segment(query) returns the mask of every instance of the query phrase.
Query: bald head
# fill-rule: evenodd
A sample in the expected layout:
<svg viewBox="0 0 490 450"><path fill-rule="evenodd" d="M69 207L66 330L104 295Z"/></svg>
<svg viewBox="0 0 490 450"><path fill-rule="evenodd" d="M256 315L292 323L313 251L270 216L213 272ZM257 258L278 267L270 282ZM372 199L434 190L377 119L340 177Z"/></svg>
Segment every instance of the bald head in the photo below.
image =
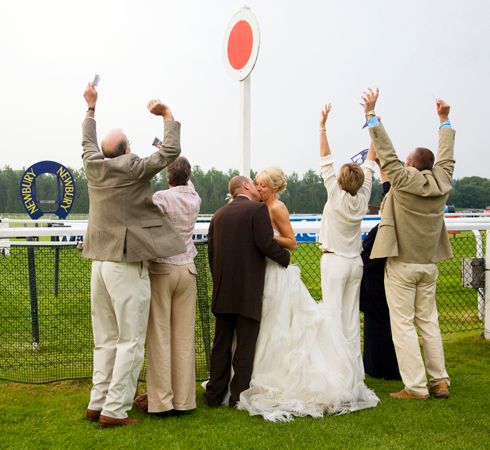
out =
<svg viewBox="0 0 490 450"><path fill-rule="evenodd" d="M229 182L229 192L233 198L241 194L245 195L251 199L251 200L258 201L260 200L260 195L257 190L253 181L249 178L245 176L236 176L231 178Z"/></svg>
<svg viewBox="0 0 490 450"><path fill-rule="evenodd" d="M431 170L433 167L435 159L434 155L432 151L426 148L419 147L416 148L407 156L405 164L409 167L414 167L420 171L425 170Z"/></svg>
<svg viewBox="0 0 490 450"><path fill-rule="evenodd" d="M108 133L104 138L101 143L101 148L104 155L108 158L113 158L124 154L129 152L129 143L127 138L123 131L119 129L115 129Z"/></svg>

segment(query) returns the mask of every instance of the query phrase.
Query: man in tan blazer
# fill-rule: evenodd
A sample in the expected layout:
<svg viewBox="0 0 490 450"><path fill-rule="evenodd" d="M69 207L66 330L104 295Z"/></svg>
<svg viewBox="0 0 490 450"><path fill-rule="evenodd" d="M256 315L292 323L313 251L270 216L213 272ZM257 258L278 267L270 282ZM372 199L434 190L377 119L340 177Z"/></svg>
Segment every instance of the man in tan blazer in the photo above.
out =
<svg viewBox="0 0 490 450"><path fill-rule="evenodd" d="M444 356L435 298L438 273L437 262L451 257L451 249L444 221L445 204L450 191L454 165L454 132L448 119L450 107L442 100L437 100L437 113L440 119L439 146L436 163L433 152L425 148L416 148L408 156L404 164L399 161L392 144L384 128L377 119L374 110L379 93L370 89L363 96L371 137L381 162L381 168L391 183L391 190L384 199L382 217L370 258L388 257L385 269L385 286L390 315L393 338L401 376L405 386L401 391L390 394L396 399L426 399L431 394L439 398L448 398L449 378L445 368ZM420 330L423 343L426 368L422 359L415 324ZM426 370L430 378L427 386Z"/></svg>
<svg viewBox="0 0 490 450"><path fill-rule="evenodd" d="M94 358L93 386L85 418L90 421L98 421L101 427L131 425L139 421L128 418L127 411L131 409L144 354L144 347L150 301L150 284L146 260L166 257L185 252L186 246L172 225L152 202L151 178L175 159L180 154L180 124L174 120L170 109L158 100L153 100L148 103L150 113L163 117L165 130L163 143L160 149L147 158L140 158L131 152L128 139L121 130L113 130L101 141L101 152L97 143L95 115L97 91L90 82L84 93L88 108L83 125L83 161L87 178L90 204L88 226L83 245L83 256L92 259L91 292L91 310L95 349Z"/></svg>

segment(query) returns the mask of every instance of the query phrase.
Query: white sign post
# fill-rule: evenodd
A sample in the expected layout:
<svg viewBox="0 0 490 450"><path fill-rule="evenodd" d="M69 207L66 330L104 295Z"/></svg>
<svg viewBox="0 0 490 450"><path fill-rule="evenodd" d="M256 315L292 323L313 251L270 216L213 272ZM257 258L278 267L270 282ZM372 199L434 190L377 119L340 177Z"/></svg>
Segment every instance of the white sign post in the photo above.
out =
<svg viewBox="0 0 490 450"><path fill-rule="evenodd" d="M227 29L224 48L224 54L225 64L232 76L240 81L240 121L241 151L240 174L249 177L251 165L250 151L251 135L251 73L255 65L259 51L260 41L258 22L255 16L248 7L244 7L232 17Z"/></svg>

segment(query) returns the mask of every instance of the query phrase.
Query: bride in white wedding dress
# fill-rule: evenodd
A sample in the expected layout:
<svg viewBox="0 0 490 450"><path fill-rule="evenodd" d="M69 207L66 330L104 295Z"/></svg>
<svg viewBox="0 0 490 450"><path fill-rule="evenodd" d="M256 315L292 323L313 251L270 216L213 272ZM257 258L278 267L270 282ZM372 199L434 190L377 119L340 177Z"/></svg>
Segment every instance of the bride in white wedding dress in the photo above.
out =
<svg viewBox="0 0 490 450"><path fill-rule="evenodd" d="M249 389L242 392L237 407L254 415L261 415L268 421L290 421L295 416L310 416L319 418L326 414L340 414L376 406L380 399L363 383L364 372L348 349L340 323L332 319L325 303L317 303L311 296L300 278L300 272L297 266L291 265L286 269L271 260L267 259L261 325L256 347L253 373ZM294 251L297 246L287 208L276 196L286 188L286 177L279 168L272 167L259 172L256 178L257 187L263 201L268 207L277 242L282 246Z"/></svg>

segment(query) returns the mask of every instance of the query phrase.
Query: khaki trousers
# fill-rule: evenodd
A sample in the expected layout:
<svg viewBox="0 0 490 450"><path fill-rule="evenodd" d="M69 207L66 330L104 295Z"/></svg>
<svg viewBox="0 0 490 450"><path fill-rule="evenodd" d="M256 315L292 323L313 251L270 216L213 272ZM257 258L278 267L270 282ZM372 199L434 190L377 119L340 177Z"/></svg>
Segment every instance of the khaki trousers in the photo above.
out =
<svg viewBox="0 0 490 450"><path fill-rule="evenodd" d="M151 304L147 335L147 378L148 412L154 413L172 410L188 410L196 408L195 354L195 318L197 289L196 284L197 273L194 263L182 265L161 264L151 262L150 267L151 293Z"/></svg>
<svg viewBox="0 0 490 450"><path fill-rule="evenodd" d="M360 376L356 383L364 380L364 368L361 350L360 331L360 312L359 308L360 292L360 286L363 273L363 263L360 256L352 258L342 256L331 253L324 253L321 258L321 280L323 301L326 302L333 316L342 326L343 333L352 357L355 361L357 366L360 370L354 372Z"/></svg>
<svg viewBox="0 0 490 450"><path fill-rule="evenodd" d="M390 320L393 339L401 376L406 390L418 395L428 395L426 371L422 357L415 325L419 328L422 340L427 371L430 377L428 385L434 385L442 381L450 382L445 368L444 355L435 299L438 270L436 264L414 264L401 262L396 258L388 258L385 270L385 288L390 314Z"/></svg>
<svg viewBox="0 0 490 450"><path fill-rule="evenodd" d="M150 301L150 284L147 266L142 262L121 262L93 261L91 280L91 311L94 341L94 358L93 385L88 408L97 411L101 411L103 415L114 418L127 418L127 411L131 409L144 356L144 348Z"/></svg>

